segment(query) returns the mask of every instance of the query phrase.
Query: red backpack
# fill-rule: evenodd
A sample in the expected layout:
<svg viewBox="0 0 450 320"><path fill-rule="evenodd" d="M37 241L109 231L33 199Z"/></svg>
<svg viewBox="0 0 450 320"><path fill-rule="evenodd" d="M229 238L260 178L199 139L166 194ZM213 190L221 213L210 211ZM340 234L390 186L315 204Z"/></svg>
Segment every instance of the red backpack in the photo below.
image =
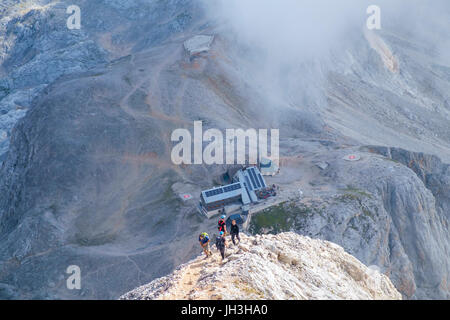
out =
<svg viewBox="0 0 450 320"><path fill-rule="evenodd" d="M219 232L221 231L225 231L225 223L224 219L220 219L218 223L218 228Z"/></svg>

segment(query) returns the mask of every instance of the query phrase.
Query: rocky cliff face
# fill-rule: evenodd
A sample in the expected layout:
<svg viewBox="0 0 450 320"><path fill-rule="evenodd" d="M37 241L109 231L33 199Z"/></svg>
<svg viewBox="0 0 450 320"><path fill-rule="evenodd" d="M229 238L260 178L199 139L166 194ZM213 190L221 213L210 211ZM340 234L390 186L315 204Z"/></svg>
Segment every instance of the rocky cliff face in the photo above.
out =
<svg viewBox="0 0 450 320"><path fill-rule="evenodd" d="M346 31L341 44L326 55L292 61L263 48L266 43L245 42L227 22L206 13L198 0L7 1L0 3L0 298L94 298L113 299L130 290L167 274L198 255L197 233L215 229L215 221L205 221L194 209L200 190L212 186L228 168L224 166L176 166L170 161L172 131L179 128L192 129L193 121L203 120L204 128L280 128L281 175L267 181L281 185L284 206L254 217L252 231L258 233L291 231L335 242L365 264L378 266L406 298L449 298L449 175L450 63L444 46L449 36L434 25L447 22L448 4L445 0L439 14L426 9L417 23L419 34L386 17L381 31L366 33L359 26ZM183 47L185 41L197 35L215 35L209 51L191 57ZM79 31L66 29L66 8L74 2L81 7L82 26ZM67 290L65 268L75 264L82 268L82 290ZM360 153L362 160L350 163L341 159L349 153ZM194 200L185 202L179 199L180 192L192 193ZM274 23L275 32L264 34L263 40L280 31ZM284 48L290 58L298 56L289 52L290 42ZM309 36L295 34L295 40Z"/></svg>
<svg viewBox="0 0 450 320"><path fill-rule="evenodd" d="M271 235L251 237L243 235L241 244L227 248L226 259L222 262L219 254L216 250L212 257L201 256L179 267L169 275L155 280L123 295L119 299L135 299L139 300L160 299L224 299L228 300L243 299L307 300L322 299L390 299L394 300L401 299L401 295L386 276L373 269L368 268L337 245L327 241L315 240L292 233L282 233L275 236Z"/></svg>
<svg viewBox="0 0 450 320"><path fill-rule="evenodd" d="M318 173L303 178L303 183L291 186L303 190L302 198L295 194L282 205L256 215L253 219L250 228L254 233L274 233L291 230L316 238L320 238L340 244L347 251L368 265L377 265L387 274L401 293L408 298L448 298L449 246L448 201L444 199L449 192L447 166L434 157L393 148L364 147L358 150L331 151L322 156L316 154L311 159L305 158L303 164ZM345 153L358 152L362 160L355 162L348 162L342 159ZM314 162L327 161L328 167L323 170L315 168Z"/></svg>
<svg viewBox="0 0 450 320"><path fill-rule="evenodd" d="M33 104L33 100L42 94L44 89L61 76L84 71L106 62L107 53L90 38L85 30L71 32L66 26L64 4L51 1L8 1L2 4L0 15L0 132L0 162L4 158L8 148L12 129L17 121L24 116Z"/></svg>

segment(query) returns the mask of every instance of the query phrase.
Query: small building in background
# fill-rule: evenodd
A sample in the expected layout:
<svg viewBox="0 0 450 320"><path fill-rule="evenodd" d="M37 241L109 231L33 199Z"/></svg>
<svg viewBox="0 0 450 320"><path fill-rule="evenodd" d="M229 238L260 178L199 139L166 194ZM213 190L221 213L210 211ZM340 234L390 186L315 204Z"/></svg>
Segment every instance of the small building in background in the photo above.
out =
<svg viewBox="0 0 450 320"><path fill-rule="evenodd" d="M263 176L273 176L279 173L280 168L270 159L266 158L261 158L259 165L259 167L260 171Z"/></svg>
<svg viewBox="0 0 450 320"><path fill-rule="evenodd" d="M212 43L214 39L214 36L210 35L197 35L189 39L184 42L184 47L185 49L189 54L191 56L197 55L203 52L206 52L210 50Z"/></svg>
<svg viewBox="0 0 450 320"><path fill-rule="evenodd" d="M243 191L244 187L241 182L237 182L226 186L213 188L213 189L206 190L201 192L200 201L200 206L203 213L209 218L222 212L225 212L225 207L230 206L241 203L249 202L248 196Z"/></svg>
<svg viewBox="0 0 450 320"><path fill-rule="evenodd" d="M201 192L200 199L200 204L199 208L203 214L210 218L221 213L226 214L236 213L237 212L248 213L249 207L252 203L258 203L264 194L270 194L266 183L261 173L257 167L252 166L247 168L236 171L232 179L232 183L228 185L209 189Z"/></svg>

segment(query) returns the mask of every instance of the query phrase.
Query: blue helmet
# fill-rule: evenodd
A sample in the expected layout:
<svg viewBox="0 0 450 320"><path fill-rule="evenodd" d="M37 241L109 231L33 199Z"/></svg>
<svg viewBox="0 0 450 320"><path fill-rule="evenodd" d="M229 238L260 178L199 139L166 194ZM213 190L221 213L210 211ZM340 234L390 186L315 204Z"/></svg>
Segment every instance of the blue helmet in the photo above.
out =
<svg viewBox="0 0 450 320"><path fill-rule="evenodd" d="M223 231L219 231L221 232L218 234L222 236L224 233Z"/></svg>
<svg viewBox="0 0 450 320"><path fill-rule="evenodd" d="M225 219L226 217L226 215L222 215L221 218L221 219Z"/></svg>

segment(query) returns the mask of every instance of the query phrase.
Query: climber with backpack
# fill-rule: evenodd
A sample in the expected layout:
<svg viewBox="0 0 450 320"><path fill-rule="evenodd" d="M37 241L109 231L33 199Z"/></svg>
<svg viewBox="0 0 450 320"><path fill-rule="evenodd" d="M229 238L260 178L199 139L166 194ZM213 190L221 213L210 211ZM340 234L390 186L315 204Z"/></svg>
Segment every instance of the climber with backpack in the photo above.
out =
<svg viewBox="0 0 450 320"><path fill-rule="evenodd" d="M222 215L219 220L218 223L218 228L219 232L224 232L225 236L227 233L226 226L226 222L225 220L226 216L224 215Z"/></svg>
<svg viewBox="0 0 450 320"><path fill-rule="evenodd" d="M227 244L225 236L225 233L222 231L220 231L219 235L216 239L216 243L215 243L218 250L219 250L223 261L225 258L225 249Z"/></svg>
<svg viewBox="0 0 450 320"><path fill-rule="evenodd" d="M212 254L210 250L210 245L209 247L210 242L209 235L205 232L204 232L199 235L199 242L206 256L207 257L211 255L213 255Z"/></svg>
<svg viewBox="0 0 450 320"><path fill-rule="evenodd" d="M239 242L239 244L241 240L239 234L239 227L236 222L236 220L232 220L232 222L230 230L231 235L233 244L236 245L236 240L235 240L236 238Z"/></svg>

